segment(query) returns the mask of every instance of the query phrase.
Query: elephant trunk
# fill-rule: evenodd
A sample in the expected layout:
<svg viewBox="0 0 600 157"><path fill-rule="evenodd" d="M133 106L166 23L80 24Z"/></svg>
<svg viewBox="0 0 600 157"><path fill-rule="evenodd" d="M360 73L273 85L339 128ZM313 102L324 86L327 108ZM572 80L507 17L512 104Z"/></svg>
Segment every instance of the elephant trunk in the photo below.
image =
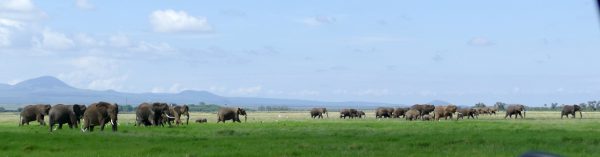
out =
<svg viewBox="0 0 600 157"><path fill-rule="evenodd" d="M328 117L328 112L325 112L327 119Z"/></svg>
<svg viewBox="0 0 600 157"><path fill-rule="evenodd" d="M580 119L582 119L582 111L578 111L580 112Z"/></svg>
<svg viewBox="0 0 600 157"><path fill-rule="evenodd" d="M245 122L247 122L247 115L243 115L245 116Z"/></svg>
<svg viewBox="0 0 600 157"><path fill-rule="evenodd" d="M523 114L523 118L526 118L526 111L524 109Z"/></svg>
<svg viewBox="0 0 600 157"><path fill-rule="evenodd" d="M114 132L118 131L117 130L117 121L116 120L112 120L111 118L112 130Z"/></svg>

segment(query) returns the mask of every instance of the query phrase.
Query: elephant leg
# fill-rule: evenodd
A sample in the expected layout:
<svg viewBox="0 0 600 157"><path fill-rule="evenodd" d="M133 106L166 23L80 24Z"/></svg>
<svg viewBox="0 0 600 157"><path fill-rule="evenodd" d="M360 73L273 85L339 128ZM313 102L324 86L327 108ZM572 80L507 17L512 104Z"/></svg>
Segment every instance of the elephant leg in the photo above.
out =
<svg viewBox="0 0 600 157"><path fill-rule="evenodd" d="M89 126L90 133L91 132L93 132L95 126Z"/></svg>
<svg viewBox="0 0 600 157"><path fill-rule="evenodd" d="M522 120L523 118L523 117L521 113L518 113L518 114L521 118ZM516 118L514 119L517 119L517 117L515 115Z"/></svg>
<svg viewBox="0 0 600 157"><path fill-rule="evenodd" d="M99 120L100 131L103 131L106 123L105 124L105 119L103 118Z"/></svg>
<svg viewBox="0 0 600 157"><path fill-rule="evenodd" d="M43 118L42 119L40 115L37 115L36 117L36 121L37 121L41 124L39 125L43 125L41 126L45 125L45 121L44 123Z"/></svg>
<svg viewBox="0 0 600 157"><path fill-rule="evenodd" d="M51 120L49 120L49 131L52 132L53 130L54 122Z"/></svg>

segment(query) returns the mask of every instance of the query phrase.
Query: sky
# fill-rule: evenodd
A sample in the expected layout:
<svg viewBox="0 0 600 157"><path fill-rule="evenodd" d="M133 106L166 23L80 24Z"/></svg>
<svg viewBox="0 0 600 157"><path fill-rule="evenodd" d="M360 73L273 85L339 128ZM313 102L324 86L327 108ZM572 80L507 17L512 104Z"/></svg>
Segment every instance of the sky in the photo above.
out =
<svg viewBox="0 0 600 157"><path fill-rule="evenodd" d="M168 1L65 0L53 1L29 0L0 0L0 83L14 84L24 80L41 76L54 76L77 88L140 93L176 93L185 90L203 90L224 96L282 98L330 101L368 101L407 104L424 103L434 100L442 100L461 105L470 105L480 102L492 104L498 101L534 105L556 102L561 103L575 103L600 99L600 27L593 0L520 0L492 1L463 0L443 1L399 1L395 0L365 1L360 0L294 1L261 0L249 1L194 1L190 0Z"/></svg>

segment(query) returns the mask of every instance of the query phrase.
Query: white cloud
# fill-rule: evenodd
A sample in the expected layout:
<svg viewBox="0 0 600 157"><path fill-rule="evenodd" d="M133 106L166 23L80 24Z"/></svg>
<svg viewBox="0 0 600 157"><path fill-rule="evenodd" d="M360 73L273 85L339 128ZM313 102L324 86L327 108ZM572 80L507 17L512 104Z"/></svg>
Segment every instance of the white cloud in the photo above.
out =
<svg viewBox="0 0 600 157"><path fill-rule="evenodd" d="M468 45L475 46L490 46L494 45L494 42L493 42L487 38L481 37L475 37L468 41Z"/></svg>
<svg viewBox="0 0 600 157"><path fill-rule="evenodd" d="M12 43L11 39L14 30L19 30L23 29L23 25L21 22L9 19L0 18L0 47L6 47L11 45Z"/></svg>
<svg viewBox="0 0 600 157"><path fill-rule="evenodd" d="M92 4L87 0L76 0L75 3L77 7L78 8L83 10L87 10L94 9L94 5Z"/></svg>
<svg viewBox="0 0 600 157"><path fill-rule="evenodd" d="M161 32L165 33L188 32L207 32L212 31L212 28L205 17L197 16L192 16L188 15L185 11L163 10L159 10L152 12L149 18L155 32Z"/></svg>
<svg viewBox="0 0 600 157"><path fill-rule="evenodd" d="M2 0L4 1L0 2L0 9L8 10L13 11L20 11L22 12L31 11L35 9L35 7L31 0Z"/></svg>
<svg viewBox="0 0 600 157"><path fill-rule="evenodd" d="M120 34L118 35L114 35L110 37L109 38L108 40L110 45L114 47L128 47L132 45L131 42L127 36Z"/></svg>
<svg viewBox="0 0 600 157"><path fill-rule="evenodd" d="M34 48L42 50L65 50L73 48L75 45L74 41L62 33L53 31L49 29L45 29L42 33L41 40L37 37L33 37L32 40L32 45L34 45Z"/></svg>
<svg viewBox="0 0 600 157"><path fill-rule="evenodd" d="M330 24L335 22L338 20L334 17L326 16L317 16L313 17L308 17L304 19L303 18L300 22L308 26L314 27L319 26L326 24Z"/></svg>
<svg viewBox="0 0 600 157"><path fill-rule="evenodd" d="M182 91L187 90L186 88L183 88L181 84L177 83L175 83L170 87L168 88L154 87L151 92L154 93L178 93Z"/></svg>
<svg viewBox="0 0 600 157"><path fill-rule="evenodd" d="M78 45L78 46L83 47L89 48L92 47L100 47L105 46L105 43L102 41L100 41L86 34L82 33L79 33L73 36L74 39Z"/></svg>
<svg viewBox="0 0 600 157"><path fill-rule="evenodd" d="M164 43L154 44L143 41L142 41L137 44L137 45L130 48L131 51L142 52L149 52L161 54L165 55L169 53L169 52L173 52L177 50L169 45L170 44Z"/></svg>
<svg viewBox="0 0 600 157"><path fill-rule="evenodd" d="M262 86L254 86L252 87L242 87L235 89L229 91L230 94L235 95L246 96L251 95L255 95L262 91Z"/></svg>
<svg viewBox="0 0 600 157"><path fill-rule="evenodd" d="M97 90L107 90L111 89L115 90L119 90L124 88L123 84L129 77L120 71L120 63L118 60L107 58L92 56L84 56L71 60L68 64L75 69L69 72L59 74L57 77L68 82L77 87L80 87Z"/></svg>
<svg viewBox="0 0 600 157"><path fill-rule="evenodd" d="M1 27L0 28L0 47L6 47L11 45L11 33L7 28Z"/></svg>

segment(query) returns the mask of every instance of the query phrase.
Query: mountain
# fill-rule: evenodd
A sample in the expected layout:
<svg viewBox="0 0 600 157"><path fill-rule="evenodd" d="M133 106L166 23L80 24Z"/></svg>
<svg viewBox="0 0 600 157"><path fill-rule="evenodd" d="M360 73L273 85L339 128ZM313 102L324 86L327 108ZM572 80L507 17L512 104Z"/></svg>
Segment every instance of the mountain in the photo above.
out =
<svg viewBox="0 0 600 157"><path fill-rule="evenodd" d="M127 93L110 90L101 91L75 88L54 77L47 76L40 77L24 81L14 85L0 84L0 104L12 104L17 105L41 103L53 104L60 103L70 104L74 103L89 104L94 102L103 101L114 102L120 104L139 104L143 102L152 102L156 101L174 103L192 103L194 104L202 102L213 104L243 106L243 107L274 106L286 106L294 108L326 107L337 108L362 108L366 109L381 106L391 106L387 103L365 102L331 102L307 100L242 97L224 97L205 91L198 91L188 90L177 93Z"/></svg>
<svg viewBox="0 0 600 157"><path fill-rule="evenodd" d="M14 88L21 89L71 89L75 89L58 79L54 77L48 76L43 76L41 77L32 79L21 82L13 86Z"/></svg>
<svg viewBox="0 0 600 157"><path fill-rule="evenodd" d="M451 104L451 103L441 100L434 100L426 104L431 104L436 106L447 105Z"/></svg>

